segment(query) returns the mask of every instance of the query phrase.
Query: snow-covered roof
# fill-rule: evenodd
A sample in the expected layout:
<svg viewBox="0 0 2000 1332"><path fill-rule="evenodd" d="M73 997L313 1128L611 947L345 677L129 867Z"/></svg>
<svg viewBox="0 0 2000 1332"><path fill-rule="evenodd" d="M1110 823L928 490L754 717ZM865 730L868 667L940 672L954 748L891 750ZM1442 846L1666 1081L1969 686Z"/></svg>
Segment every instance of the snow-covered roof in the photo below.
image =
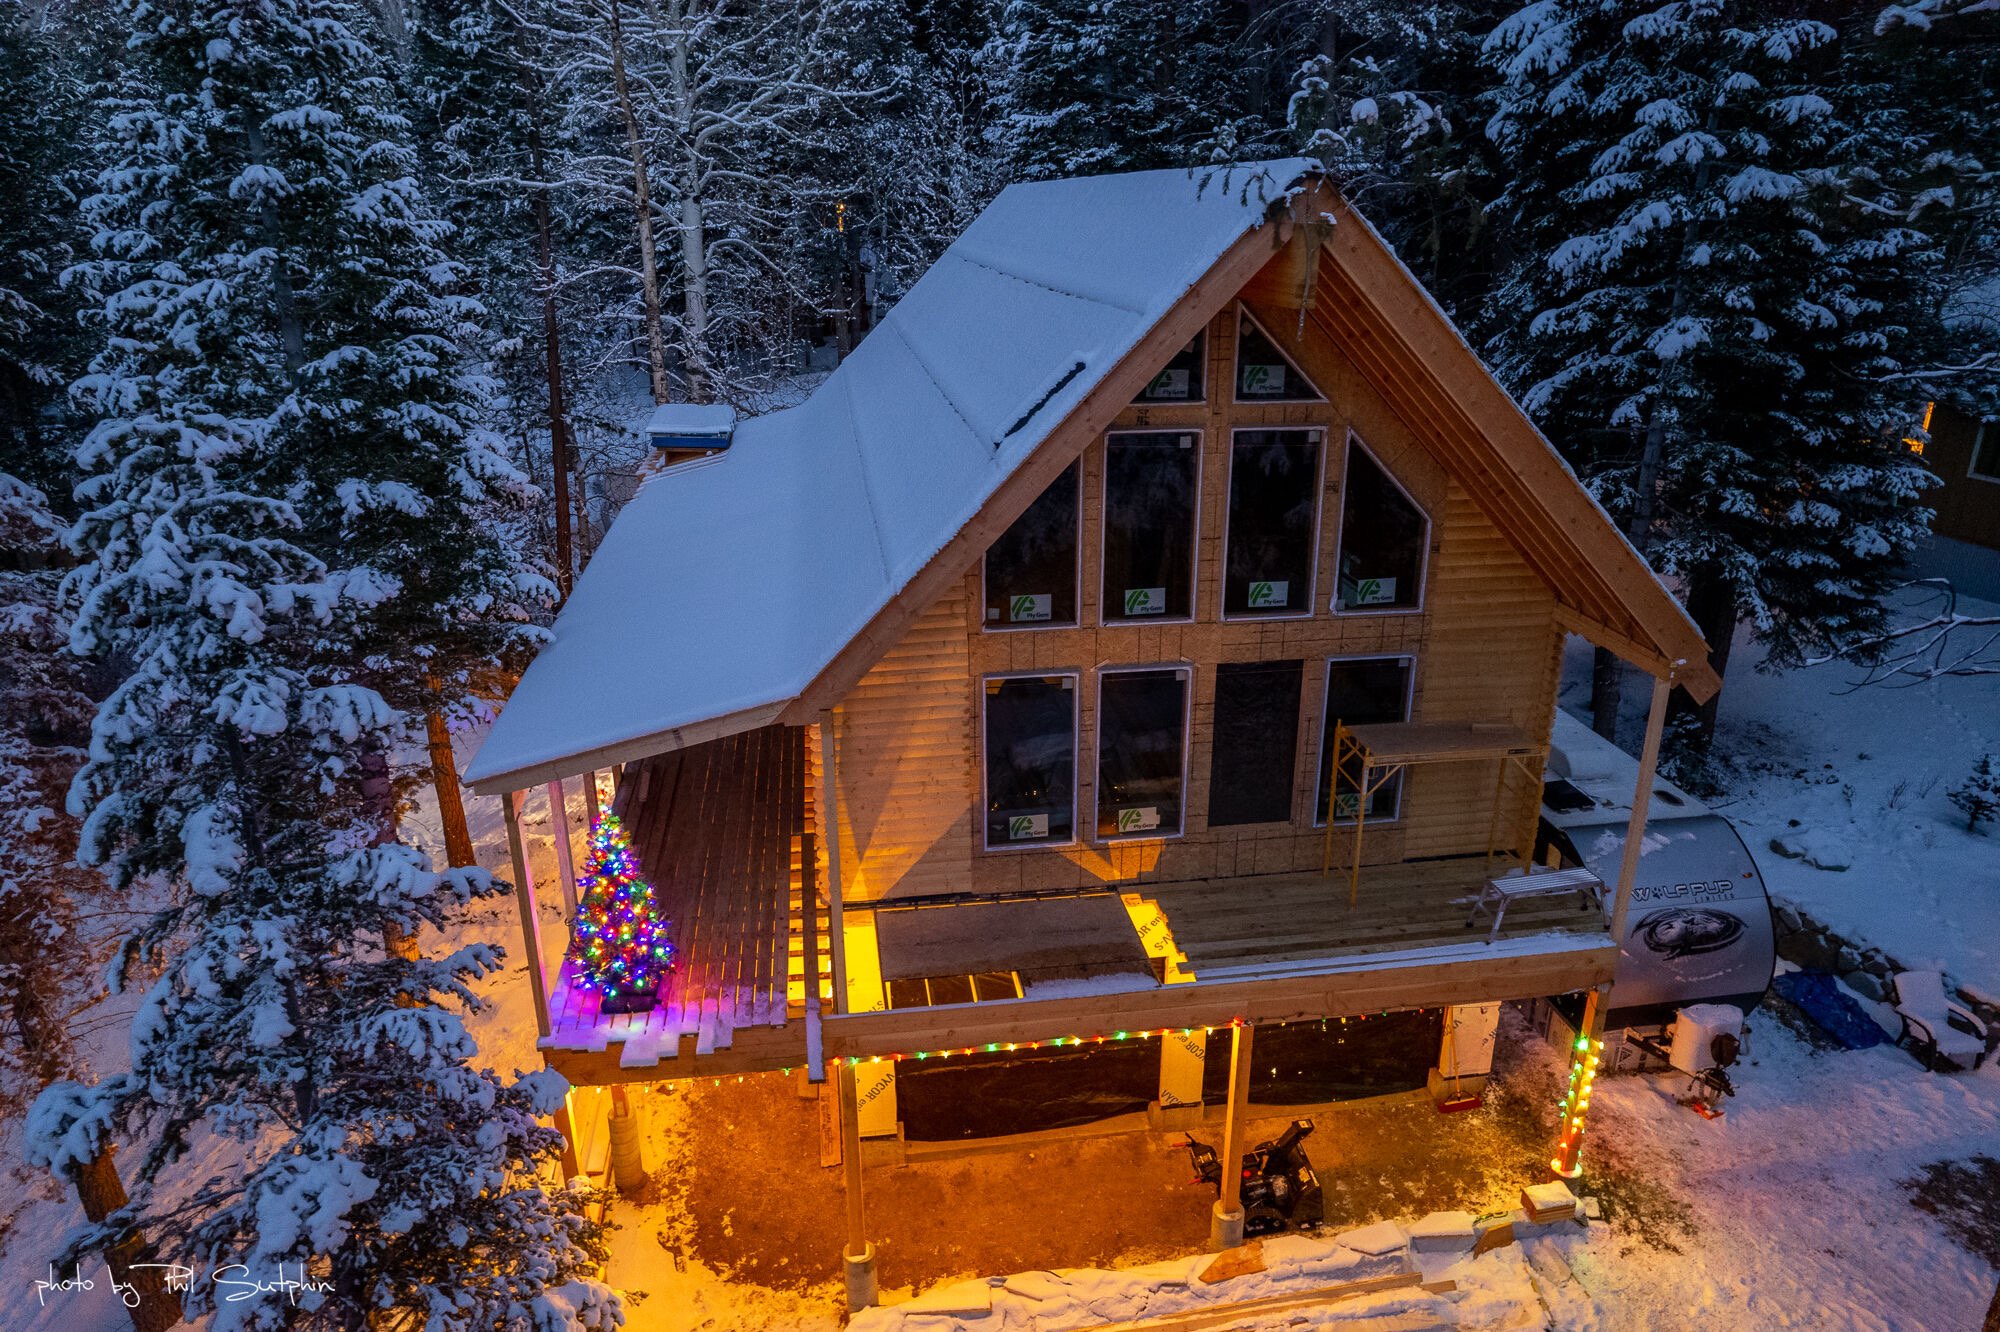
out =
<svg viewBox="0 0 2000 1332"><path fill-rule="evenodd" d="M729 436L736 423L736 410L728 404L669 403L656 406L646 421L646 433L653 438L697 438L708 439Z"/></svg>
<svg viewBox="0 0 2000 1332"><path fill-rule="evenodd" d="M983 507L1001 483L1247 231L1264 223L1270 199L1311 167L1297 159L1250 165L1214 179L1177 170L1014 185L1003 192L803 405L739 423L728 453L676 467L646 482L613 525L554 625L554 640L528 669L466 773L476 789L504 791L631 756L644 741L665 749L726 718L725 730L772 721Z"/></svg>

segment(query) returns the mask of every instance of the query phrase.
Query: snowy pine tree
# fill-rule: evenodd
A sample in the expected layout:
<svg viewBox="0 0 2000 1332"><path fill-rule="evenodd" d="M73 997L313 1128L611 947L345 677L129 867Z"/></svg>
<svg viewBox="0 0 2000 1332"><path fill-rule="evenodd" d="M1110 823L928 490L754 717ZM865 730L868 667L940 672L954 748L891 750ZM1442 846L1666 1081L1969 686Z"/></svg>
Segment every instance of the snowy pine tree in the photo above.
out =
<svg viewBox="0 0 2000 1332"><path fill-rule="evenodd" d="M1967 816L1967 831L1975 831L1981 822L2000 820L2000 760L1992 755L1981 755L1968 779L1948 791L1948 799Z"/></svg>
<svg viewBox="0 0 2000 1332"><path fill-rule="evenodd" d="M1489 131L1507 167L1508 189L1498 208L1520 260L1491 301L1496 367L1659 569L1679 579L1720 673L1740 617L1749 619L1779 665L1878 623L1878 599L1927 525L1927 472L1902 441L1915 395L1891 379L1908 350L1909 326L1897 294L1932 242L1922 231L1852 195L1854 127L1818 88L1837 54L1835 30L1780 6L1729 5L1717 0L1538 0L1503 22L1487 43L1504 83ZM1713 726L1713 704L1697 718L1697 744Z"/></svg>
<svg viewBox="0 0 2000 1332"><path fill-rule="evenodd" d="M529 616L549 590L497 537L490 516L521 499L521 481L484 430L482 386L465 372L461 344L477 315L412 174L407 125L393 112L365 12L347 0L124 0L131 55L104 109L114 160L88 204L106 343L77 391L102 417L81 450L77 649L129 659L132 673L101 706L70 804L86 818L81 855L123 884L146 878L170 890L171 902L127 941L125 958L160 961L132 1025L131 1072L45 1095L36 1152L59 1170L111 1131L148 1143L134 1161L132 1214L192 1263L313 1276L297 1310L280 1300L221 1302L197 1283L218 1327L364 1326L380 1315L451 1329L610 1327L617 1299L588 1275L602 1250L593 1227L539 1184L561 1141L540 1123L564 1089L552 1073L505 1081L471 1066L471 982L501 966L499 949L477 942L430 960L383 946L504 887L476 869L438 873L397 837L387 764L432 676L460 688L471 671L530 642ZM226 1175L184 1195L188 1152L221 1140L238 1159Z"/></svg>

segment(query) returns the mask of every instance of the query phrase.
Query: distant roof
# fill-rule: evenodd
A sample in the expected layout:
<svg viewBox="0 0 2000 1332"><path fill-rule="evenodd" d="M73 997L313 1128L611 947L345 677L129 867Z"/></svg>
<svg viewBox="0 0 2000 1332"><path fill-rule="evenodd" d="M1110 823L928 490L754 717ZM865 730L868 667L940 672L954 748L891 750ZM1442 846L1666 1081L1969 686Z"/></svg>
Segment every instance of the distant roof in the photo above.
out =
<svg viewBox="0 0 2000 1332"><path fill-rule="evenodd" d="M727 454L680 465L647 481L612 526L554 625L554 640L529 667L467 771L476 789L504 790L629 757L641 741L660 749L773 720L983 507L999 486L1245 233L1264 224L1270 203L1313 165L1288 159L1241 166L1225 176L1174 170L1012 185L1000 195L803 405L739 423Z"/></svg>
<svg viewBox="0 0 2000 1332"><path fill-rule="evenodd" d="M646 432L652 436L713 438L730 434L736 422L736 408L727 404L668 403L656 406L646 421Z"/></svg>

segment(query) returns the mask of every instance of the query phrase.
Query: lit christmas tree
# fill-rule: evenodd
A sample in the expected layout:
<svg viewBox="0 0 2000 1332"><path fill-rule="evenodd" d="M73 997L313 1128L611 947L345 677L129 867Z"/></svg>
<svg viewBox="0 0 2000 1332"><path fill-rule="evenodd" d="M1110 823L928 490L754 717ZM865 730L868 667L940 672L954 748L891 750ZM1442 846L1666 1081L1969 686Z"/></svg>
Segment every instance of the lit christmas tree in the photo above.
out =
<svg viewBox="0 0 2000 1332"><path fill-rule="evenodd" d="M596 821L581 878L577 921L573 930L568 958L576 964L576 985L602 994L601 1009L607 1012L645 1011L656 1003L658 989L672 969L675 949L667 933L671 922L658 918L652 886L642 877L629 840L618 818L607 811Z"/></svg>

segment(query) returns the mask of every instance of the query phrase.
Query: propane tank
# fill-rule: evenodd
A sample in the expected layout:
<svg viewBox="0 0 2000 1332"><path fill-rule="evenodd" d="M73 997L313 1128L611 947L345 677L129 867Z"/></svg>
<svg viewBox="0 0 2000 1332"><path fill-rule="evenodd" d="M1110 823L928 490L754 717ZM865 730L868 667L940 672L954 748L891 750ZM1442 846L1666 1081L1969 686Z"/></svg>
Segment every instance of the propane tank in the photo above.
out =
<svg viewBox="0 0 2000 1332"><path fill-rule="evenodd" d="M1732 1062L1744 1021L1743 1011L1732 1004L1694 1004L1678 1010L1670 1041L1669 1058L1672 1066L1690 1074L1697 1074ZM1718 1051L1718 1038L1727 1037L1728 1059L1720 1058Z"/></svg>

